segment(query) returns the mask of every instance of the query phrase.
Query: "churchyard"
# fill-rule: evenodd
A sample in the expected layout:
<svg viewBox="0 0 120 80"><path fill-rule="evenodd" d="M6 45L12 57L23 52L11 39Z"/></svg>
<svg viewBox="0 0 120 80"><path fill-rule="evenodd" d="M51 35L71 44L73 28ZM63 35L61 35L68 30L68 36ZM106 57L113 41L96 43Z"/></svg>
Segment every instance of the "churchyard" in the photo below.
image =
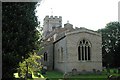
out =
<svg viewBox="0 0 120 80"><path fill-rule="evenodd" d="M81 73L77 74L73 73L69 73L65 75L63 73L56 71L49 71L43 72L43 75L42 72L39 72L40 73L39 77L37 74L38 72L33 74L32 73L32 78L34 79L28 79L31 80L119 80L120 78L120 71L117 69L102 69L104 70L100 73L101 72L96 72L94 69L94 73ZM18 78L17 76L16 78Z"/></svg>
<svg viewBox="0 0 120 80"><path fill-rule="evenodd" d="M91 73L79 74L73 75L75 74L69 74L65 76L64 75L63 73L58 72L54 71L50 71L46 72L47 73L43 76L46 77L50 80L65 80L63 79L68 80L109 80L108 77L108 76L114 78L112 77L117 78L119 75L120 77L120 72L119 74L117 69L103 69L102 73L96 73L98 72ZM113 79L111 80L115 80L117 79Z"/></svg>

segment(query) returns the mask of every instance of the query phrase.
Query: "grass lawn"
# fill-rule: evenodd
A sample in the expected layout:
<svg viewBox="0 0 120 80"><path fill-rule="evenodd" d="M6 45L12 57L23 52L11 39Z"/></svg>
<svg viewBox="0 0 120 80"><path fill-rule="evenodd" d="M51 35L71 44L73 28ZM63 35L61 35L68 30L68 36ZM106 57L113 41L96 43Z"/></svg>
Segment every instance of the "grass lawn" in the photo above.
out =
<svg viewBox="0 0 120 80"><path fill-rule="evenodd" d="M108 75L107 70L105 70L101 73L103 74L83 74L77 75L71 76L73 75L67 77L70 78L67 80L107 80ZM42 75L50 80L63 80L63 76L64 74L60 72L54 71L46 71L48 72L44 75ZM111 69L109 75L111 75L120 76L120 74L114 73L115 72L113 71L117 72L117 70L115 71L115 69Z"/></svg>
<svg viewBox="0 0 120 80"><path fill-rule="evenodd" d="M79 74L81 75L70 76L70 80L106 80L107 79L107 75L103 74L99 75L101 74Z"/></svg>
<svg viewBox="0 0 120 80"><path fill-rule="evenodd" d="M49 78L62 78L63 77L63 73L55 71L46 71L48 72L44 75L42 76Z"/></svg>
<svg viewBox="0 0 120 80"><path fill-rule="evenodd" d="M76 75L67 77L70 78L67 80L106 80L107 79L107 75L103 75L102 73L102 75L94 74L83 74L79 75ZM44 75L42 75L50 80L63 80L63 73L54 71L49 71Z"/></svg>
<svg viewBox="0 0 120 80"><path fill-rule="evenodd" d="M72 76L74 75L69 75L68 78L68 80L107 80L108 75L111 75L120 76L120 73L119 75L117 69L110 69L109 74L108 73L106 69L104 70L103 70L102 74L94 74L96 73L88 74L82 74L76 75ZM35 75L31 75L33 76L31 77L35 79L28 79L31 80L46 80L47 77L48 79L49 80L63 80L63 76L64 74L60 72L56 71L47 71L46 74L42 75L40 73L41 77L41 78Z"/></svg>

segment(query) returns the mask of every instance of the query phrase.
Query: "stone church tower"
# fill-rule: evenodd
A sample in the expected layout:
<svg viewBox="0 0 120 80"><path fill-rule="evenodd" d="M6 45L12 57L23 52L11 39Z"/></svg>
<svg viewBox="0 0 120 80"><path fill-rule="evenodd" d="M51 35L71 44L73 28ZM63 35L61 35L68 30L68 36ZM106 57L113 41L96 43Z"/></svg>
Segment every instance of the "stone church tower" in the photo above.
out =
<svg viewBox="0 0 120 80"><path fill-rule="evenodd" d="M50 16L51 17L47 16L44 18L44 22L43 27L44 25L43 30L43 34L44 38L52 31L55 29L63 27L62 26L62 17L60 15L59 17L55 16L56 17Z"/></svg>
<svg viewBox="0 0 120 80"><path fill-rule="evenodd" d="M48 70L55 70L63 72L63 73L68 72L72 72L73 69L77 70L77 71L82 73L83 72L93 72L93 70L95 70L99 72L102 71L102 38L101 34L95 31L87 29L83 27L79 28L73 28L73 25L68 22L66 24L65 23L63 28L62 26L62 17L60 17L54 16L56 17L50 16L46 16L44 19L43 33L44 39L43 37L43 42L41 45L41 47L44 47L39 54L43 55L43 59L41 59L42 64L46 66L47 66Z"/></svg>

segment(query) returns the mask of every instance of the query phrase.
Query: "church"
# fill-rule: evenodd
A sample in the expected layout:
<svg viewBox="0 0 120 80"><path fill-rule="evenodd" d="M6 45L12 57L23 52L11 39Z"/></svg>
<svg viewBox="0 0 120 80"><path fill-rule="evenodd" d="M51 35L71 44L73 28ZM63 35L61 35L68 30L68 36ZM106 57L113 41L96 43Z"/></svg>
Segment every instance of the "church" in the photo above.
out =
<svg viewBox="0 0 120 80"><path fill-rule="evenodd" d="M88 72L93 72L93 70L103 71L102 70L102 38L101 34L96 31L90 30L83 27L77 28L79 27L73 28L73 25L68 22L62 27L62 17L60 16L47 16L44 18L43 29L43 40L41 46L42 47L44 48L39 52L40 56L42 53L43 57L41 60L42 65L47 66L47 69L50 70L56 70L64 73L66 72L70 72L74 69L78 71L79 72L85 71Z"/></svg>

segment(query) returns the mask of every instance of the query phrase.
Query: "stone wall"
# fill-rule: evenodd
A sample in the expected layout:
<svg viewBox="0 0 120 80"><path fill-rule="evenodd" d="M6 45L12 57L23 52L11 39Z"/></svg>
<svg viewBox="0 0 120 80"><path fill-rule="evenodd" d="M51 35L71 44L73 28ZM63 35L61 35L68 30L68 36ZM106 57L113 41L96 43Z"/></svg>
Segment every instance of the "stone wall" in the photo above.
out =
<svg viewBox="0 0 120 80"><path fill-rule="evenodd" d="M43 65L47 66L48 70L53 70L53 43L52 42L48 42L48 43L43 45L42 47L44 47L39 53L39 55L44 55L45 52L47 53L47 61L44 61L44 56L43 56L41 60L40 60Z"/></svg>
<svg viewBox="0 0 120 80"><path fill-rule="evenodd" d="M75 34L75 32L70 34L70 33L66 36L67 44L67 54L68 56L67 61L67 65L68 69L67 67L68 72L72 70L74 68L75 68L79 71L85 70L88 71L92 71L94 69L100 70L101 72L102 68L102 45L101 47L102 43L102 39L101 35L96 33L94 35L94 32L92 32L85 30L86 31L77 32L77 30ZM91 50L91 60L89 61L79 61L78 58L78 45L80 40L83 40L81 39L85 39L90 41L91 43L91 47L92 45Z"/></svg>
<svg viewBox="0 0 120 80"><path fill-rule="evenodd" d="M60 40L54 44L54 51L55 59L54 57L55 66L55 70L58 70L64 72L66 67L65 67L66 53L67 53L66 50L66 38L64 38ZM61 52L61 46L63 49L63 59L61 61L59 55ZM58 51L59 48L59 53Z"/></svg>

